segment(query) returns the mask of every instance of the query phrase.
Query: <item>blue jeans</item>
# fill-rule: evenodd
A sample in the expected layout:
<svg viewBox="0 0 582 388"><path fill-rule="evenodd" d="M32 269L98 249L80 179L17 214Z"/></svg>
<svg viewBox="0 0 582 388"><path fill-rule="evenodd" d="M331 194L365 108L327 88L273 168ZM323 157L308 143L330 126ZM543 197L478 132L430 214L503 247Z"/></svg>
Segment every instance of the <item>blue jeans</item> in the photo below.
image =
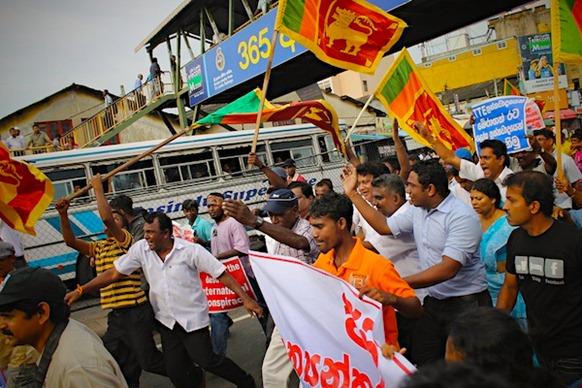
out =
<svg viewBox="0 0 582 388"><path fill-rule="evenodd" d="M214 313L210 315L210 323L211 331L210 333L212 348L215 353L220 356L224 356L226 353L228 339L229 333L229 328L233 322L227 313Z"/></svg>

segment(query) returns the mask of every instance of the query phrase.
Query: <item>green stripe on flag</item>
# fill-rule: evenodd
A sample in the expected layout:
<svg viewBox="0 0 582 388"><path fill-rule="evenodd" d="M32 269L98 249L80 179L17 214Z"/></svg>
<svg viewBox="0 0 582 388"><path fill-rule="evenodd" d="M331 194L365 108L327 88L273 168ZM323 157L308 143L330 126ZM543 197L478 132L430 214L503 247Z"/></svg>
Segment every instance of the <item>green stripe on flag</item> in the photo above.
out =
<svg viewBox="0 0 582 388"><path fill-rule="evenodd" d="M196 122L198 124L220 124L226 115L233 114L256 113L260 104L260 98L255 90L250 92L222 108L201 119Z"/></svg>
<svg viewBox="0 0 582 388"><path fill-rule="evenodd" d="M403 59L394 70L394 71L390 79L385 85L381 93L386 99L390 105L399 95L406 86L409 80L411 73L413 73L413 70L407 61Z"/></svg>
<svg viewBox="0 0 582 388"><path fill-rule="evenodd" d="M286 0L284 6L282 24L288 28L298 33L299 33L303 19L305 7L305 0Z"/></svg>

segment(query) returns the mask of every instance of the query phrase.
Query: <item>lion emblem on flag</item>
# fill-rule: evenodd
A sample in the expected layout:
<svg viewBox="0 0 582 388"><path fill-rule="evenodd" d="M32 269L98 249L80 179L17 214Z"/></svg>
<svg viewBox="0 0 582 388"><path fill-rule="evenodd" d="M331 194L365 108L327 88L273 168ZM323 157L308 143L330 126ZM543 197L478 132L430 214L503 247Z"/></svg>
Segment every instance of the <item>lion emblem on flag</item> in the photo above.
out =
<svg viewBox="0 0 582 388"><path fill-rule="evenodd" d="M328 39L327 47L331 48L336 40L344 40L347 46L341 52L349 55L356 56L362 47L368 40L369 36L373 34L377 29L373 22L367 16L358 15L353 11L337 7L332 17L335 20L330 24L325 26L325 34ZM360 28L354 30L352 23Z"/></svg>

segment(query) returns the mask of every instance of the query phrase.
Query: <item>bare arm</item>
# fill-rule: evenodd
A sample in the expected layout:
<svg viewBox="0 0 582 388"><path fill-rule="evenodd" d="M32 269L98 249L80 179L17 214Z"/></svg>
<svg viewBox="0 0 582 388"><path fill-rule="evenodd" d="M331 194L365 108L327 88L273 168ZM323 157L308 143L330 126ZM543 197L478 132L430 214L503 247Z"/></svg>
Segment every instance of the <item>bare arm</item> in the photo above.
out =
<svg viewBox="0 0 582 388"><path fill-rule="evenodd" d="M373 287L363 287L360 291L360 297L365 295L381 303L386 306L392 306L398 310L402 315L408 318L416 318L421 316L424 310L417 297L402 298L390 293L385 292Z"/></svg>
<svg viewBox="0 0 582 388"><path fill-rule="evenodd" d="M442 258L441 262L425 270L413 275L403 278L413 289L428 287L448 280L456 276L462 267L462 264L455 260L445 255Z"/></svg>
<svg viewBox="0 0 582 388"><path fill-rule="evenodd" d="M357 156L354 152L351 143L349 139L345 141L346 156L349 162L355 167L360 164L360 161Z"/></svg>
<svg viewBox="0 0 582 388"><path fill-rule="evenodd" d="M223 252L220 253L215 256L217 260L223 260L231 257L240 256L245 256L248 254L239 251L235 249L233 249Z"/></svg>
<svg viewBox="0 0 582 388"><path fill-rule="evenodd" d="M400 165L400 176L404 182L407 182L410 171L410 167L409 158L407 153L406 148L403 143L399 136L398 129L399 129L398 120L394 118L393 127L393 138L395 146L396 154L398 161Z"/></svg>
<svg viewBox="0 0 582 388"><path fill-rule="evenodd" d="M248 295L241 287L232 276L225 271L216 279L218 280L234 292L239 296L243 302L244 306L251 316L255 313L258 317L262 317L263 311L256 301L249 297Z"/></svg>
<svg viewBox="0 0 582 388"><path fill-rule="evenodd" d="M119 272L114 267L100 274L84 285L81 286L82 292L80 292L77 290L69 292L65 297L65 302L70 305L81 297L82 293L90 291L99 290L126 276Z"/></svg>
<svg viewBox="0 0 582 388"><path fill-rule="evenodd" d="M63 198L55 203L55 207L59 214L60 219L61 233L66 244L68 246L87 256L91 255L90 254L90 243L80 239L76 238L73 231L68 218L68 209L70 204L69 199Z"/></svg>
<svg viewBox="0 0 582 388"><path fill-rule="evenodd" d="M286 181L284 180L276 173L270 168L264 165L260 158L254 153L250 153L248 156L248 163L255 166L268 178L270 185L279 188L285 188L287 185Z"/></svg>
<svg viewBox="0 0 582 388"><path fill-rule="evenodd" d="M114 219L113 214L104 194L102 180L101 175L97 174L91 178L91 184L95 192L97 203L99 213L101 218L105 225L112 234L115 239L121 244L126 243L126 240L128 237L121 227L117 225Z"/></svg>
<svg viewBox="0 0 582 388"><path fill-rule="evenodd" d="M455 155L453 151L449 150L442 142L431 135L423 124L419 122L415 122L413 126L416 132L428 142L432 148L445 163L453 166L458 170L460 170L461 159Z"/></svg>
<svg viewBox="0 0 582 388"><path fill-rule="evenodd" d="M517 299L518 291L517 279L516 275L512 274L506 272L505 276L505 280L503 285L499 293L497 301L496 308L508 311L512 311L515 305Z"/></svg>
<svg viewBox="0 0 582 388"><path fill-rule="evenodd" d="M342 181L345 193L350 199L367 222L381 235L388 235L392 233L386 221L386 218L378 211L368 204L360 194L356 191L357 183L357 176L355 167L351 165L347 165L343 170Z"/></svg>

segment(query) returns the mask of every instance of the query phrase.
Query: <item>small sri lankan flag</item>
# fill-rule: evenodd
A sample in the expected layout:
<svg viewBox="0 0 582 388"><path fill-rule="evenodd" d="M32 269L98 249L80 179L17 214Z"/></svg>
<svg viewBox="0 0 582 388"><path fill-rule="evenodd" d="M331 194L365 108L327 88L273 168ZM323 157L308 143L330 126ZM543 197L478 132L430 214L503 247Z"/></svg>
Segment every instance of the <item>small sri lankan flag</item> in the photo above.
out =
<svg viewBox="0 0 582 388"><path fill-rule="evenodd" d="M0 141L0 217L13 229L32 235L36 235L34 228L35 224L53 200L54 190L52 182L38 169L28 163L11 159L8 149Z"/></svg>
<svg viewBox="0 0 582 388"><path fill-rule="evenodd" d="M428 87L406 49L403 49L395 60L375 91L375 95L387 108L391 116L398 119L400 125L409 135L422 144L430 147L427 141L415 132L412 126L415 121L422 122L430 132L451 150L462 148L468 148L471 152L475 152L475 144L473 140L446 110L439 100Z"/></svg>
<svg viewBox="0 0 582 388"><path fill-rule="evenodd" d="M359 72L373 74L383 56L398 40L407 24L402 20L387 13L378 7L363 0L279 0L275 29L295 40L311 51L321 60L334 66Z"/></svg>
<svg viewBox="0 0 582 388"><path fill-rule="evenodd" d="M551 26L552 40L553 58L554 62L559 62L571 64L582 64L582 0L551 0Z"/></svg>

